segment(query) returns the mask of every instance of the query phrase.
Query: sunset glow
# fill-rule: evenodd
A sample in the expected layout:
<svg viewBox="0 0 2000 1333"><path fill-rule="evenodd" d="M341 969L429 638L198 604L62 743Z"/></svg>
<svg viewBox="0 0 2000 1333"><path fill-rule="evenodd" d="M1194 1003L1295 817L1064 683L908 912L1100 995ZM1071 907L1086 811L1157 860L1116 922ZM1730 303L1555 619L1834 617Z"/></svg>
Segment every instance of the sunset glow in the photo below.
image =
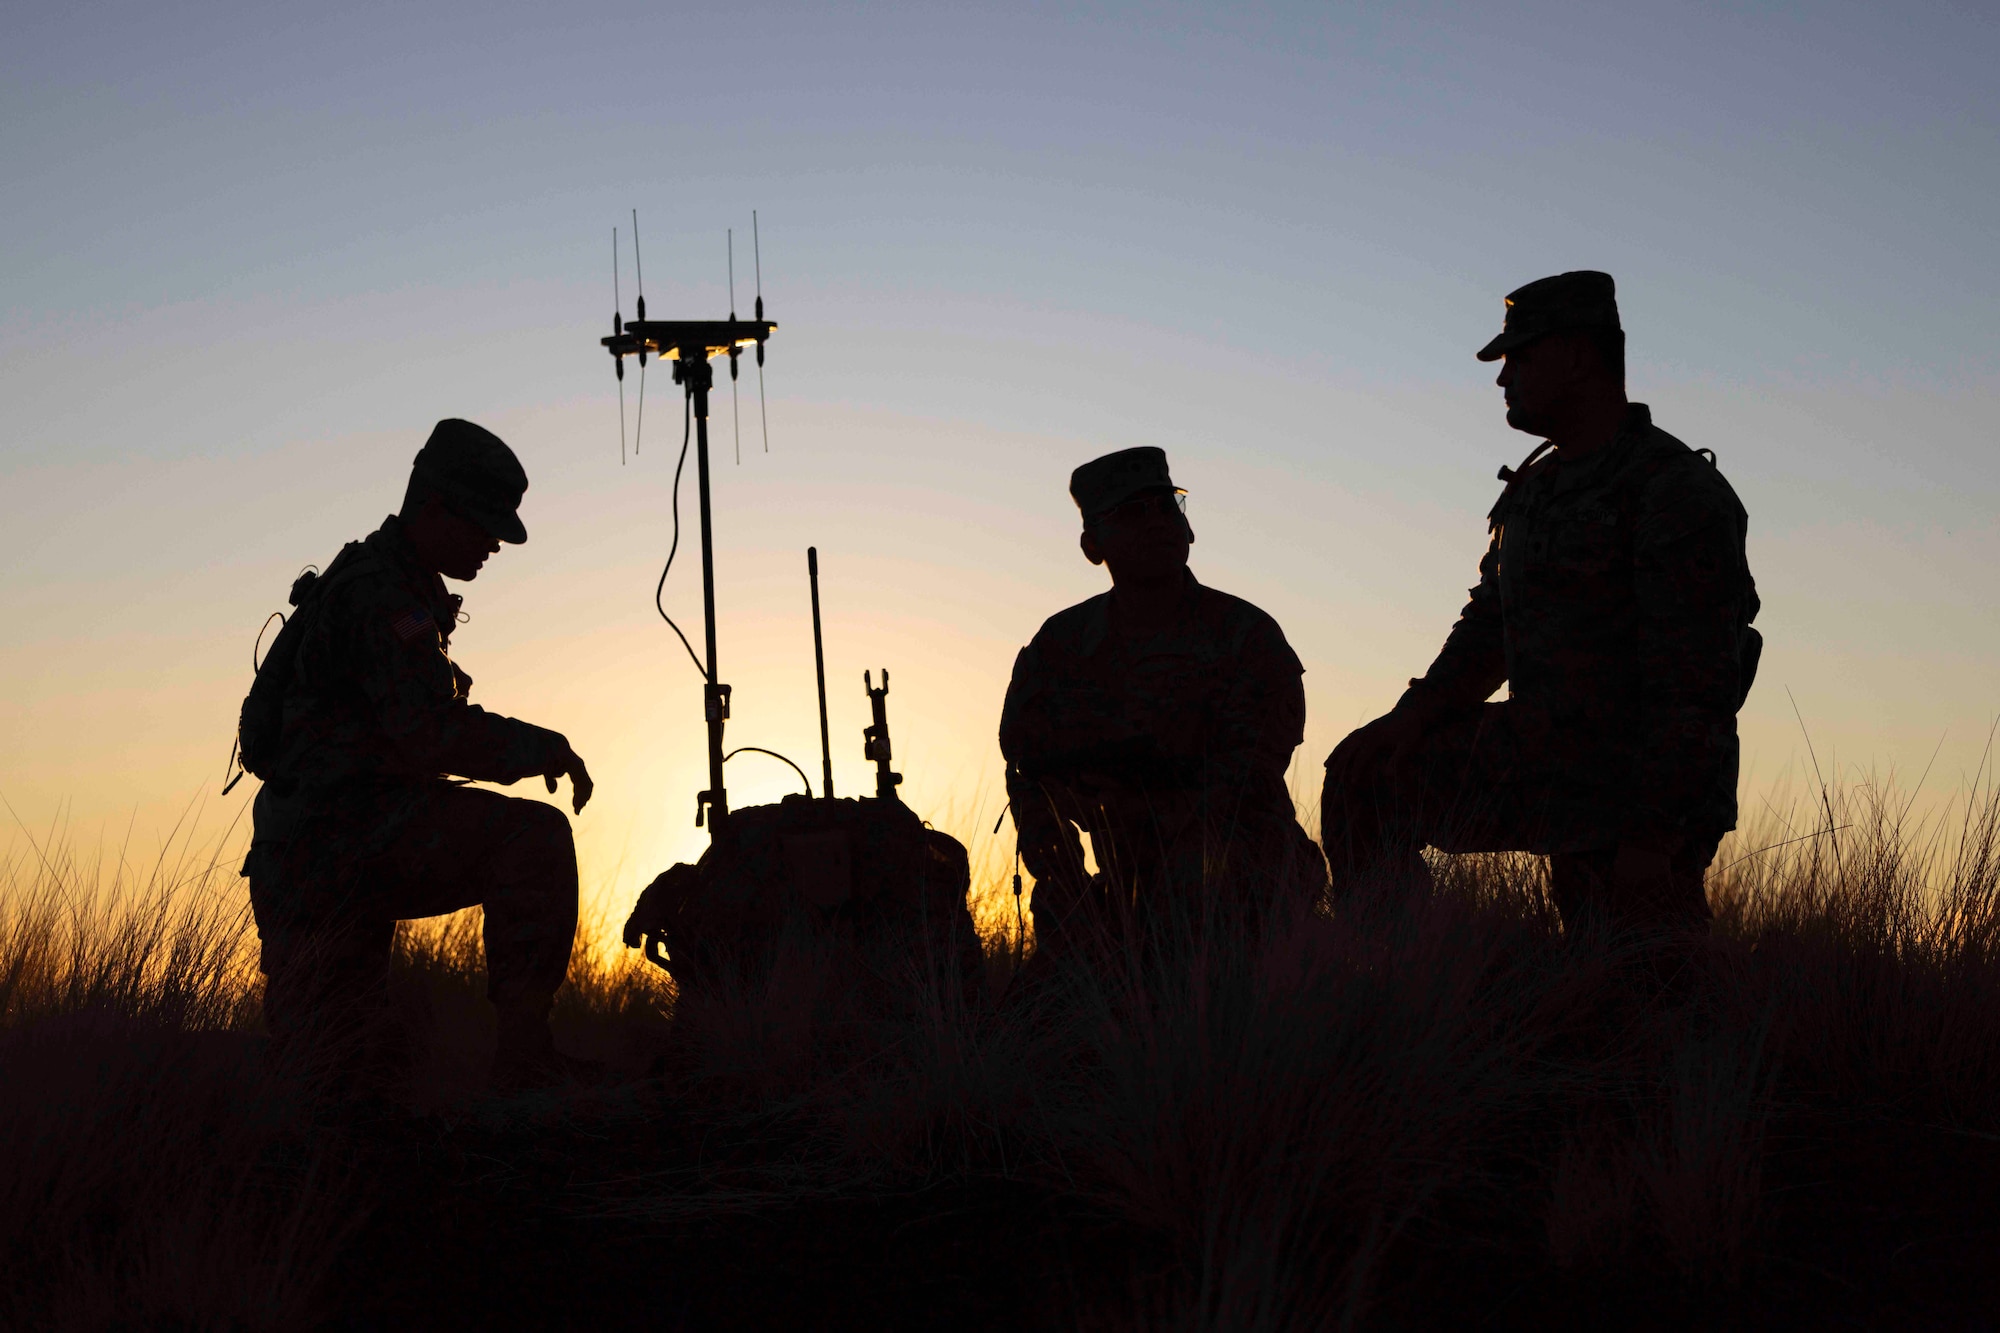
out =
<svg viewBox="0 0 2000 1333"><path fill-rule="evenodd" d="M372 528L398 501L409 460L435 418L465 414L511 440L530 471L528 546L505 550L470 587L456 648L482 703L565 731L598 775L599 797L577 824L587 878L616 899L706 843L691 821L703 779L699 680L648 603L666 551L681 402L657 362L645 376L643 432L620 466L617 391L599 340L610 315L605 233L639 207L654 317L726 315L725 230L759 217L769 344L767 455L754 391L712 395L721 677L736 689L730 742L769 747L818 772L804 547L821 551L836 784L863 790L861 670L892 670L891 719L909 801L940 825L990 829L1001 802L994 726L1013 655L1044 617L1104 586L1078 552L1068 470L1111 448L1159 443L1189 492L1198 576L1271 610L1306 663L1310 727L1296 765L1304 791L1331 745L1426 667L1472 578L1497 467L1525 454L1474 351L1498 327L1502 293L1539 273L1588 264L1616 272L1631 334L1633 394L1688 443L1713 449L1748 506L1769 651L1743 720L1748 787L1820 765L1956 779L1978 764L1995 706L1995 341L1985 217L1995 173L1943 165L1946 143L1991 159L1992 102L1967 40L1796 38L1775 18L1728 42L1607 16L1579 37L1651 73L1543 92L1534 54L1459 14L1460 45L1419 80L1385 82L1370 70L1397 41L1384 19L1347 34L1271 15L1257 40L1212 47L1207 26L1087 23L1031 39L1010 23L909 18L868 35L828 17L742 15L765 71L761 101L719 96L729 78L619 27L509 19L439 81L382 62L389 48L438 49L445 29L403 14L366 41L328 12L303 44L249 27L224 57L199 25L84 61L81 32L15 25L4 135L10 170L1 546L0 789L21 828L156 840L192 805L206 828L236 820L255 783L218 796L255 633L298 570ZM736 804L772 801L798 784L782 763L745 754L727 772ZM700 623L690 474L668 609ZM1868 100L1901 61L1936 61L1931 103ZM1594 133L1565 128L1578 96L1605 99ZM627 364L627 409L638 428L641 376ZM699 133L657 132L695 106Z"/></svg>

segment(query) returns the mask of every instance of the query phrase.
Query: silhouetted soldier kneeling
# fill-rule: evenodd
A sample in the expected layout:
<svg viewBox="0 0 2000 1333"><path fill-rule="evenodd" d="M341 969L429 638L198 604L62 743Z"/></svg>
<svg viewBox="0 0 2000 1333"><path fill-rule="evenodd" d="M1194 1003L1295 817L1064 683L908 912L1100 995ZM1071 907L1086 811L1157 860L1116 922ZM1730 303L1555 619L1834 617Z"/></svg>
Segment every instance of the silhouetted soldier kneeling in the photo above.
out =
<svg viewBox="0 0 2000 1333"><path fill-rule="evenodd" d="M1509 295L1504 329L1477 356L1501 360L1508 425L1546 440L1519 470L1502 469L1506 488L1489 516L1490 541L1472 594L1430 671L1412 682L1393 711L1350 734L1328 758L1323 803L1324 839L1337 897L1374 874L1428 883L1419 852L1426 844L1450 852L1518 850L1551 855L1554 898L1567 926L1591 914L1625 927L1705 930L1709 917L1703 876L1723 833L1735 826L1738 746L1735 717L1754 676L1762 641L1750 627L1759 603L1745 555L1746 513L1712 459L1654 426L1647 406L1626 401L1623 333L1610 275L1583 270L1535 281ZM1504 681L1508 698L1485 702Z"/></svg>
<svg viewBox="0 0 2000 1333"><path fill-rule="evenodd" d="M592 792L588 771L561 734L486 711L466 700L473 681L446 655L462 598L447 592L443 577L470 581L501 544L527 540L517 509L528 479L504 442L471 422L441 420L415 460L402 508L364 541L347 544L324 573L303 575L291 593L296 611L273 645L244 708L241 738L245 767L265 780L254 804L254 844L244 865L262 945L266 1017L274 1043L351 1075L375 1063L385 1034L377 1030L396 922L483 905L489 994L499 1017L495 1080L515 1084L551 1077L560 1067L547 1024L555 992L565 978L577 920L577 868L568 818L549 805L454 784L445 775L503 783L543 775L551 793L567 774L579 813Z"/></svg>
<svg viewBox="0 0 2000 1333"><path fill-rule="evenodd" d="M1038 952L1052 956L1092 938L1115 941L1133 924L1175 919L1197 928L1218 918L1248 924L1275 904L1309 904L1325 889L1325 862L1298 824L1284 776L1304 726L1303 668L1274 619L1248 602L1201 585L1187 567L1193 535L1161 449L1134 447L1076 468L1069 488L1084 520L1080 543L1086 559L1109 568L1113 589L1050 617L1016 659L999 734L1022 860L1036 879L1033 906ZM1078 830L1089 833L1099 872L1087 875Z"/></svg>

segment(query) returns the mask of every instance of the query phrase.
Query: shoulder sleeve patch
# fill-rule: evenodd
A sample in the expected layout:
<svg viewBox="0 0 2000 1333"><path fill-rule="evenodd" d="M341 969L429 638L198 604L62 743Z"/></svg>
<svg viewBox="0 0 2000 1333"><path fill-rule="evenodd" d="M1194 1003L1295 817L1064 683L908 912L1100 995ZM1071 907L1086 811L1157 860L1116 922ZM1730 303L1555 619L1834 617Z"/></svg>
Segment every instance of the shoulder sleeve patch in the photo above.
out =
<svg viewBox="0 0 2000 1333"><path fill-rule="evenodd" d="M427 633L436 634L436 624L431 614L425 608L413 607L390 621L390 628L402 642L409 642Z"/></svg>

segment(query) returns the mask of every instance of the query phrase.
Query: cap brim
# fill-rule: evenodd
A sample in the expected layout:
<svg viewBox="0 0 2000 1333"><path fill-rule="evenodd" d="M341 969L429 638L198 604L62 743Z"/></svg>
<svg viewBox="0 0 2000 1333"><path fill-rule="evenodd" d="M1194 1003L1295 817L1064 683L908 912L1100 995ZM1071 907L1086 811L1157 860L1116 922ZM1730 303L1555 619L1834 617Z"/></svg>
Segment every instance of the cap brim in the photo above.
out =
<svg viewBox="0 0 2000 1333"><path fill-rule="evenodd" d="M523 544L527 539L525 527L516 511L509 511L504 513L484 512L468 513L466 516L486 530L495 539L507 544Z"/></svg>
<svg viewBox="0 0 2000 1333"><path fill-rule="evenodd" d="M1112 497L1101 501L1095 508L1082 515L1087 520L1095 518L1129 501L1148 494L1168 494L1179 496L1187 494L1186 490L1170 483L1146 483L1115 492Z"/></svg>
<svg viewBox="0 0 2000 1333"><path fill-rule="evenodd" d="M1476 353L1476 358L1483 363L1500 359L1508 353L1542 336L1547 330L1518 330L1502 332Z"/></svg>

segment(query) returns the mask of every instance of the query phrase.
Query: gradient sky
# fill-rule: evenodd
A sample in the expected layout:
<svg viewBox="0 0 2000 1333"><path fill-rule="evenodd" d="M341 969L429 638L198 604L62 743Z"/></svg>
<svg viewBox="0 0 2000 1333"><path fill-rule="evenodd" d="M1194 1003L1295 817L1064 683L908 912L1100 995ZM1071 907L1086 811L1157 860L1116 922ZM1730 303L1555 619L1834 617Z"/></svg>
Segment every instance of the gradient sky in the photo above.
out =
<svg viewBox="0 0 2000 1333"><path fill-rule="evenodd" d="M578 823L587 876L623 895L704 840L690 823L703 769L698 678L648 604L665 546L679 403L663 375L649 385L644 449L621 468L609 331L611 227L639 208L651 314L726 314L724 228L738 228L737 308L751 306L748 218L759 209L772 342L766 455L747 378L740 468L726 391L715 415L722 676L737 689L732 742L780 749L817 773L803 548L821 549L838 784L864 790L862 669L891 668L891 719L911 803L954 830L998 813L997 712L1014 652L1045 616L1103 587L1076 550L1068 470L1106 450L1158 443L1189 492L1197 574L1272 611L1306 663L1310 718L1301 776L1427 665L1473 578L1498 467L1528 452L1473 351L1498 328L1503 292L1550 271L1596 266L1619 278L1635 396L1690 445L1712 447L1747 505L1769 650L1742 724L1753 791L1803 762L1801 715L1823 767L1919 773L1936 749L1946 786L1977 763L1996 710L2000 367L2000 25L1975 6L768 7L139 6L11 6L0 20L0 404L0 794L27 825L150 843L193 801L218 825L255 786L217 797L257 629L294 577L395 508L414 451L439 416L468 415L512 441L530 473L527 547L507 549L471 587L457 649L483 703L565 731L593 766L601 794ZM751 755L730 765L735 803L775 799L797 778ZM699 623L698 567L688 559L668 586L669 607Z"/></svg>

